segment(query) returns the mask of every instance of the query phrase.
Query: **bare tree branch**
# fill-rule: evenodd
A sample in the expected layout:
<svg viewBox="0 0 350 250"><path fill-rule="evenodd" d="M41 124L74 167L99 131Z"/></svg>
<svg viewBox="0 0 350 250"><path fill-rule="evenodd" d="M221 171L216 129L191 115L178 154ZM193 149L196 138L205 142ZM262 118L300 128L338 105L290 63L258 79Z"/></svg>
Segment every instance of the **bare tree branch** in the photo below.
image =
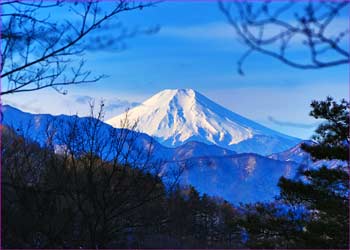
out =
<svg viewBox="0 0 350 250"><path fill-rule="evenodd" d="M348 27L343 27L343 29L335 34L330 30L335 28L334 24L341 13L346 13L349 9L349 1L324 1L316 2L310 1L303 3L292 1L280 3L273 3L269 0L262 3L252 3L247 1L227 2L219 2L220 9L248 49L238 61L238 73L243 74L242 66L245 61L254 51L274 58L292 67L302 69L316 69L337 66L349 63L349 53L347 46L349 31ZM296 46L301 46L304 52L305 57L301 59L291 55Z"/></svg>
<svg viewBox="0 0 350 250"><path fill-rule="evenodd" d="M92 76L91 70L83 70L84 63L80 59L85 50L117 49L124 46L123 41L139 34L150 34L156 32L158 28L151 28L142 30L138 29L129 31L120 21L116 22L116 17L124 12L141 10L146 7L154 6L156 2L139 3L132 1L121 0L113 2L104 3L94 0L82 2L60 1L53 2L39 1L13 1L9 0L0 2L2 23L1 66L0 70L3 83L1 95L32 91L52 87L62 93L67 93L61 86L95 82L106 76L102 75Z"/></svg>

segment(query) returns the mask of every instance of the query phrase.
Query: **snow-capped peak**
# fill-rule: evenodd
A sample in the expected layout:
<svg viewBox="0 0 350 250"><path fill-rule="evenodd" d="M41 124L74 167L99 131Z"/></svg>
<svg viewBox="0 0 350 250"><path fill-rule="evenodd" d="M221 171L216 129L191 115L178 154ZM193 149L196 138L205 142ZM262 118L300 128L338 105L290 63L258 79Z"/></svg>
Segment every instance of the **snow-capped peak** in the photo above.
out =
<svg viewBox="0 0 350 250"><path fill-rule="evenodd" d="M210 100L198 92L192 89L167 89L158 93L142 103L142 104L128 111L127 117L130 123L137 122L137 128L141 131L146 133L154 137L162 143L168 146L177 146L189 141L198 141L213 144L232 149L232 146L260 135L265 136L277 137L287 139L295 139L267 128L226 109ZM120 127L126 116L125 113L106 121L107 123L115 127ZM254 150L249 151L254 152Z"/></svg>

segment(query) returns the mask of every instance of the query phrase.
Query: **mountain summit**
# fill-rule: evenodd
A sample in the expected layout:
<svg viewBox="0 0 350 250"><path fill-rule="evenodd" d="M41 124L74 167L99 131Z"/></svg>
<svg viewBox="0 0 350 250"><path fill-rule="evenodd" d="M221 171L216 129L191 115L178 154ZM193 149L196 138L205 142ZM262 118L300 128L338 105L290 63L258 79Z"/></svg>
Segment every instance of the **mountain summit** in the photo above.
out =
<svg viewBox="0 0 350 250"><path fill-rule="evenodd" d="M191 89L167 89L158 93L142 103L142 104L130 110L107 121L107 123L115 127L120 127L127 114L129 122L137 122L137 129L152 136L161 143L167 146L174 147L189 141L198 141L223 147L239 152L252 152L266 155L272 153L282 151L291 147L298 143L298 139L277 132L239 115L217 104L198 92Z"/></svg>

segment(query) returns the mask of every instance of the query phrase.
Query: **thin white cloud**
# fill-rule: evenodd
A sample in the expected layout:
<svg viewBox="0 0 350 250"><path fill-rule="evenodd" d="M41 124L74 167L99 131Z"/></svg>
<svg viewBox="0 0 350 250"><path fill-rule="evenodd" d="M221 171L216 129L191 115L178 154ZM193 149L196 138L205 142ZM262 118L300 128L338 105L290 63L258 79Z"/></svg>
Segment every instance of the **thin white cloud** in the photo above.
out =
<svg viewBox="0 0 350 250"><path fill-rule="evenodd" d="M85 96L87 95L83 96L79 95L75 97L75 101L80 104L88 104L93 98L90 96Z"/></svg>
<svg viewBox="0 0 350 250"><path fill-rule="evenodd" d="M185 26L168 26L162 27L158 35L161 36L174 38L189 39L194 40L194 39L217 40L224 40L231 41L237 39L238 37L234 29L231 25L224 21L222 22L217 22L204 24ZM335 37L341 33L341 32L348 31L348 19L344 17L338 17L333 20L325 31L325 36ZM263 37L268 38L278 34L284 30L278 25L274 24L270 24L265 27ZM291 45L302 45L302 42L306 40L305 36L298 34L291 39L289 43ZM289 23L294 26L298 26L296 20L290 20ZM249 28L254 35L260 33L252 27ZM348 41L347 37L345 35L344 41Z"/></svg>
<svg viewBox="0 0 350 250"><path fill-rule="evenodd" d="M141 103L139 102L132 102L130 101L117 98L114 98L106 100L106 111L115 112L113 111L123 109L125 110L131 108L132 108L139 105Z"/></svg>
<svg viewBox="0 0 350 250"><path fill-rule="evenodd" d="M181 26L168 26L162 27L159 33L160 36L175 37L175 38L194 39L233 39L236 37L234 29L226 22L217 22L215 23L210 23L201 25Z"/></svg>
<svg viewBox="0 0 350 250"><path fill-rule="evenodd" d="M105 118L107 119L117 115L123 112L127 109L135 106L145 99L145 97L136 94L124 93L109 93L94 91L69 91L67 96L59 94L55 91L46 90L44 91L40 91L33 93L20 93L13 95L3 97L3 104L7 104L18 108L26 112L37 113L48 113L56 115L60 115L60 114L85 116L89 114L90 110L89 102L94 101L97 109L100 101L104 101L105 113Z"/></svg>
<svg viewBox="0 0 350 250"><path fill-rule="evenodd" d="M320 123L321 122L307 123L299 123L291 121L280 120L275 118L276 117L268 116L267 119L270 122L279 126L286 127L298 128L305 129L315 129Z"/></svg>

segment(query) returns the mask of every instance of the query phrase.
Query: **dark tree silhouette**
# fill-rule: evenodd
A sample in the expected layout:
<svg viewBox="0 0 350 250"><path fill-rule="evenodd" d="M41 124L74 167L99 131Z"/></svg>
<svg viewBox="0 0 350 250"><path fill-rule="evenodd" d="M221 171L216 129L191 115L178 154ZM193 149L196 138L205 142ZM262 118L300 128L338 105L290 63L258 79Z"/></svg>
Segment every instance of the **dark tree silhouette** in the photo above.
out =
<svg viewBox="0 0 350 250"><path fill-rule="evenodd" d="M295 240L300 242L304 242L304 248L349 248L349 196L350 192L349 187L349 140L348 136L349 128L349 103L343 99L340 103L335 102L330 96L324 101L313 101L311 105L313 109L309 114L318 119L321 118L326 120L317 128L315 137L316 141L316 145L303 145L303 149L307 152L310 153L314 160L325 159L336 159L346 161L346 165L331 169L324 166L319 169L315 169L305 170L301 172L303 178L299 180L291 180L281 177L279 184L281 191L281 198L289 204L300 206L306 209L311 218L305 224L304 229Z"/></svg>
<svg viewBox="0 0 350 250"><path fill-rule="evenodd" d="M238 223L247 235L246 247L253 248L283 248L306 249L310 248L325 249L349 249L349 164L343 163L339 166L330 168L325 166L319 168L311 169L304 167L300 169L300 175L292 179L281 177L279 181L280 196L275 202L267 204L259 203L242 206L243 213ZM311 105L312 110L309 114L317 118L321 118L325 121L316 129L315 143L311 145L304 145L303 149L312 155L314 160L325 159L331 159L344 160L348 159L349 147L348 141L349 117L348 103L344 99L338 103L329 97L324 101L313 101Z"/></svg>
<svg viewBox="0 0 350 250"><path fill-rule="evenodd" d="M276 3L272 1L256 2L242 1L228 2L220 1L218 6L234 29L237 35L248 48L247 50L238 61L238 70L240 74L243 74L242 66L245 61L252 53L257 52L274 58L292 67L302 69L316 69L335 66L349 63L349 57L348 44L349 32L348 25L341 27L336 22L340 14L343 13L348 17L349 9L349 1L309 1L301 2L294 0ZM297 43L301 46L305 56L301 59L294 56L293 49Z"/></svg>
<svg viewBox="0 0 350 250"><path fill-rule="evenodd" d="M245 245L249 248L263 248L271 249L276 248L281 249L294 248L304 248L304 244L303 240L295 240L301 234L302 228L305 224L305 220L309 219L307 215L286 207L277 202L273 202L271 203L261 203L249 204L242 206L243 214L238 220L238 224L243 228L246 235L246 240Z"/></svg>
<svg viewBox="0 0 350 250"><path fill-rule="evenodd" d="M79 126L77 122L71 122L61 141L69 144L52 151L50 135L45 148L25 136L26 130L15 130L3 126L2 171L2 248L87 248L206 248L243 248L240 232L236 222L241 215L232 205L220 199L201 195L192 186L188 189L175 185L174 188L164 185L159 177L150 173L158 169L157 165L141 167L132 164L132 155L139 157L138 150L128 143L133 143L128 130L116 137L112 136L108 138L114 141L112 149L105 144L106 140L99 137L99 123L93 119L86 122L86 126ZM101 152L106 149L114 156L109 160L103 159ZM120 159L129 158L127 165L116 158L118 154ZM121 148L127 148L131 146L130 150L120 152ZM77 133L78 128L83 128L83 132ZM50 127L55 130L51 123Z"/></svg>
<svg viewBox="0 0 350 250"><path fill-rule="evenodd" d="M138 2L122 0L105 2L92 0L86 1L67 1L63 0L51 1L28 1L6 0L0 2L1 14L1 62L0 69L2 81L1 95L32 91L50 87L63 94L67 91L62 87L68 85L95 82L101 79L105 75L92 75L92 71L84 69L84 60L81 59L84 51L100 49L121 49L124 45L123 41L140 33L152 33L157 29L129 30L117 17L122 13L132 11L140 11L146 7L153 6L156 2Z"/></svg>
<svg viewBox="0 0 350 250"><path fill-rule="evenodd" d="M310 104L313 109L310 113L310 115L317 119L321 119L326 120L316 129L316 133L313 138L317 144L311 146L303 143L302 148L306 151L310 153L314 160L327 159L327 160L338 159L345 161L349 161L349 145L350 141L349 136L349 126L350 122L349 111L350 103L344 99L339 103L335 102L332 97L327 97L326 101L314 101Z"/></svg>
<svg viewBox="0 0 350 250"><path fill-rule="evenodd" d="M137 144L138 134L129 127L117 130L113 128L108 129L102 124L103 113L101 109L97 114L91 113L91 116L84 119L73 117L70 121L58 120L48 122L43 146L36 143L25 134L32 132L34 128L26 125L14 129L3 127L2 168L3 228L2 247L19 248L76 248L80 247L87 248L126 247L128 243L127 234L133 234L139 228L148 228L148 232L153 232L162 222L167 212L163 211L164 206L159 205L165 197L165 188L159 176L162 164L153 158L153 144L141 145Z"/></svg>

